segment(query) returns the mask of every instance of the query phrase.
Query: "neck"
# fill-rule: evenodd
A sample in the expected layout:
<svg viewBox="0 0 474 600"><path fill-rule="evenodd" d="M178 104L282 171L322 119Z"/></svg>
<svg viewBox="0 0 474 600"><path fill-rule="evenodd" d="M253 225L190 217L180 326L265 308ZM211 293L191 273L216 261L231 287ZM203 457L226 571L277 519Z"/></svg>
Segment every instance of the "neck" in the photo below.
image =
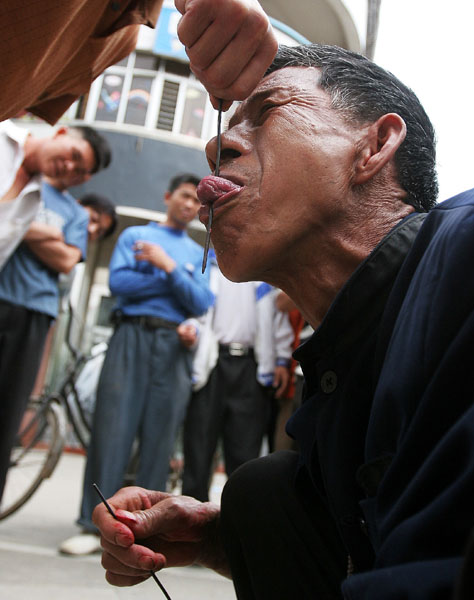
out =
<svg viewBox="0 0 474 600"><path fill-rule="evenodd" d="M28 174L29 176L33 176L39 172L39 163L38 158L41 146L41 141L31 135L28 135L25 142L23 150L24 150L24 158L22 166Z"/></svg>
<svg viewBox="0 0 474 600"><path fill-rule="evenodd" d="M183 224L176 221L177 220L171 219L168 214L167 219L163 222L163 226L165 226L178 231L185 231L187 227L187 224Z"/></svg>
<svg viewBox="0 0 474 600"><path fill-rule="evenodd" d="M324 318L336 296L361 262L366 259L375 247L401 219L414 211L413 207L399 202L397 210L386 211L376 209L370 219L349 223L341 230L340 223L337 230L325 232L324 238L316 243L314 239L300 249L298 256L293 255L286 265L282 264L272 281L266 280L284 291L292 298L306 320L316 329Z"/></svg>
<svg viewBox="0 0 474 600"><path fill-rule="evenodd" d="M43 180L48 184L58 190L62 192L66 189L66 187L62 185L56 180L52 178L45 176L43 176Z"/></svg>

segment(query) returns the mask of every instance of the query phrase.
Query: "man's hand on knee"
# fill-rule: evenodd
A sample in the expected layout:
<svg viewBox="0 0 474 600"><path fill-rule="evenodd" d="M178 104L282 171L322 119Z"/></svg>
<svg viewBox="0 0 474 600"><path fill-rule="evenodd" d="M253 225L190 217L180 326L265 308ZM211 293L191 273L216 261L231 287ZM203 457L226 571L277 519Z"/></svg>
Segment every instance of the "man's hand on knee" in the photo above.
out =
<svg viewBox="0 0 474 600"><path fill-rule="evenodd" d="M220 508L212 503L202 503L192 498L184 496L174 496L166 493L151 491L136 487L128 487L120 490L108 501L116 515L117 521L110 515L104 505L98 505L93 514L93 520L100 532L103 549L102 565L106 570L106 578L109 583L119 586L131 586L148 579L150 570L157 571L167 566L184 566L197 563L216 570L225 575L228 571L217 533Z"/></svg>

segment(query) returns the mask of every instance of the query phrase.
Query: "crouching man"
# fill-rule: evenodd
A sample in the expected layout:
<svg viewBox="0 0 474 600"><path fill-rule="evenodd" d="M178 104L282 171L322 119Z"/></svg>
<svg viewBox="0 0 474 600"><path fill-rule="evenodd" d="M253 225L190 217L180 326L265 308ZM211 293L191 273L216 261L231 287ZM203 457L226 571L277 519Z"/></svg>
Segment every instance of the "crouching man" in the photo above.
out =
<svg viewBox="0 0 474 600"><path fill-rule="evenodd" d="M304 402L287 424L288 433L298 441L299 453L283 452L249 462L230 476L219 506L134 488L121 490L109 500L120 520L115 522L102 505L95 509L94 520L101 532L107 581L115 585L133 585L163 567L199 563L232 577L238 599L341 598L356 600L430 600L454 597L465 600L474 597L461 575L464 551L474 522L472 503L474 488L474 371L471 365L474 348L474 190L435 206L437 190L433 128L415 95L396 78L363 57L336 47L314 45L280 49L272 66L249 98L240 105L222 137L221 178L209 177L200 183L201 221L207 223L209 203L214 202L212 237L221 271L232 281L263 280L286 291L316 332L296 353L307 381ZM207 146L209 164L215 166L217 147L215 138Z"/></svg>

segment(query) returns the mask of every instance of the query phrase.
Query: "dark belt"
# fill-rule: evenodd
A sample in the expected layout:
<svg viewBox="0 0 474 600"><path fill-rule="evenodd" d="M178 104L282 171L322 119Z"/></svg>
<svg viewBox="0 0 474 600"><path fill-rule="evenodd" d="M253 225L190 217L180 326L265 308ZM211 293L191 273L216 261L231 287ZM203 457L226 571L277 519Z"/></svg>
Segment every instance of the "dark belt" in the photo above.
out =
<svg viewBox="0 0 474 600"><path fill-rule="evenodd" d="M168 321L159 317L149 316L134 316L121 313L115 313L112 318L112 321L116 326L123 322L133 323L147 329L156 329L161 328L172 329L176 329L179 323Z"/></svg>
<svg viewBox="0 0 474 600"><path fill-rule="evenodd" d="M243 345L239 343L232 343L228 344L219 344L219 353L228 355L233 356L241 357L246 356L253 356L254 351L252 347Z"/></svg>

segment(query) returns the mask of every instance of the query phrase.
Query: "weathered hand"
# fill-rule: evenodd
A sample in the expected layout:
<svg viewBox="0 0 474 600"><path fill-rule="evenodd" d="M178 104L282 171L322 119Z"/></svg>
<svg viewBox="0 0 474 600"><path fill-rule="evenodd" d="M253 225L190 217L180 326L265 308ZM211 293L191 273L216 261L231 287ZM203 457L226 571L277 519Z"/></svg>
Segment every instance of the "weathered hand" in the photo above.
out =
<svg viewBox="0 0 474 600"><path fill-rule="evenodd" d="M176 9L183 15L178 26L178 37L185 46L190 62L190 68L208 90L214 108L218 109L218 98L224 99L223 109L227 110L234 100L244 100L256 86L275 56L278 45L267 16L256 0L175 0Z"/></svg>
<svg viewBox="0 0 474 600"><path fill-rule="evenodd" d="M197 563L213 568L223 574L227 574L227 567L216 534L220 507L210 503L202 503L190 497L180 496L133 487L127 487L120 490L108 501L119 520L114 520L102 503L94 509L93 520L100 531L103 549L102 564L106 571L106 578L109 583L118 586L131 586L148 579L150 570L156 571L166 566L182 566Z"/></svg>
<svg viewBox="0 0 474 600"><path fill-rule="evenodd" d="M158 268L170 273L176 267L176 262L165 252L161 246L149 242L138 240L135 244L133 248L136 260L148 262Z"/></svg>

